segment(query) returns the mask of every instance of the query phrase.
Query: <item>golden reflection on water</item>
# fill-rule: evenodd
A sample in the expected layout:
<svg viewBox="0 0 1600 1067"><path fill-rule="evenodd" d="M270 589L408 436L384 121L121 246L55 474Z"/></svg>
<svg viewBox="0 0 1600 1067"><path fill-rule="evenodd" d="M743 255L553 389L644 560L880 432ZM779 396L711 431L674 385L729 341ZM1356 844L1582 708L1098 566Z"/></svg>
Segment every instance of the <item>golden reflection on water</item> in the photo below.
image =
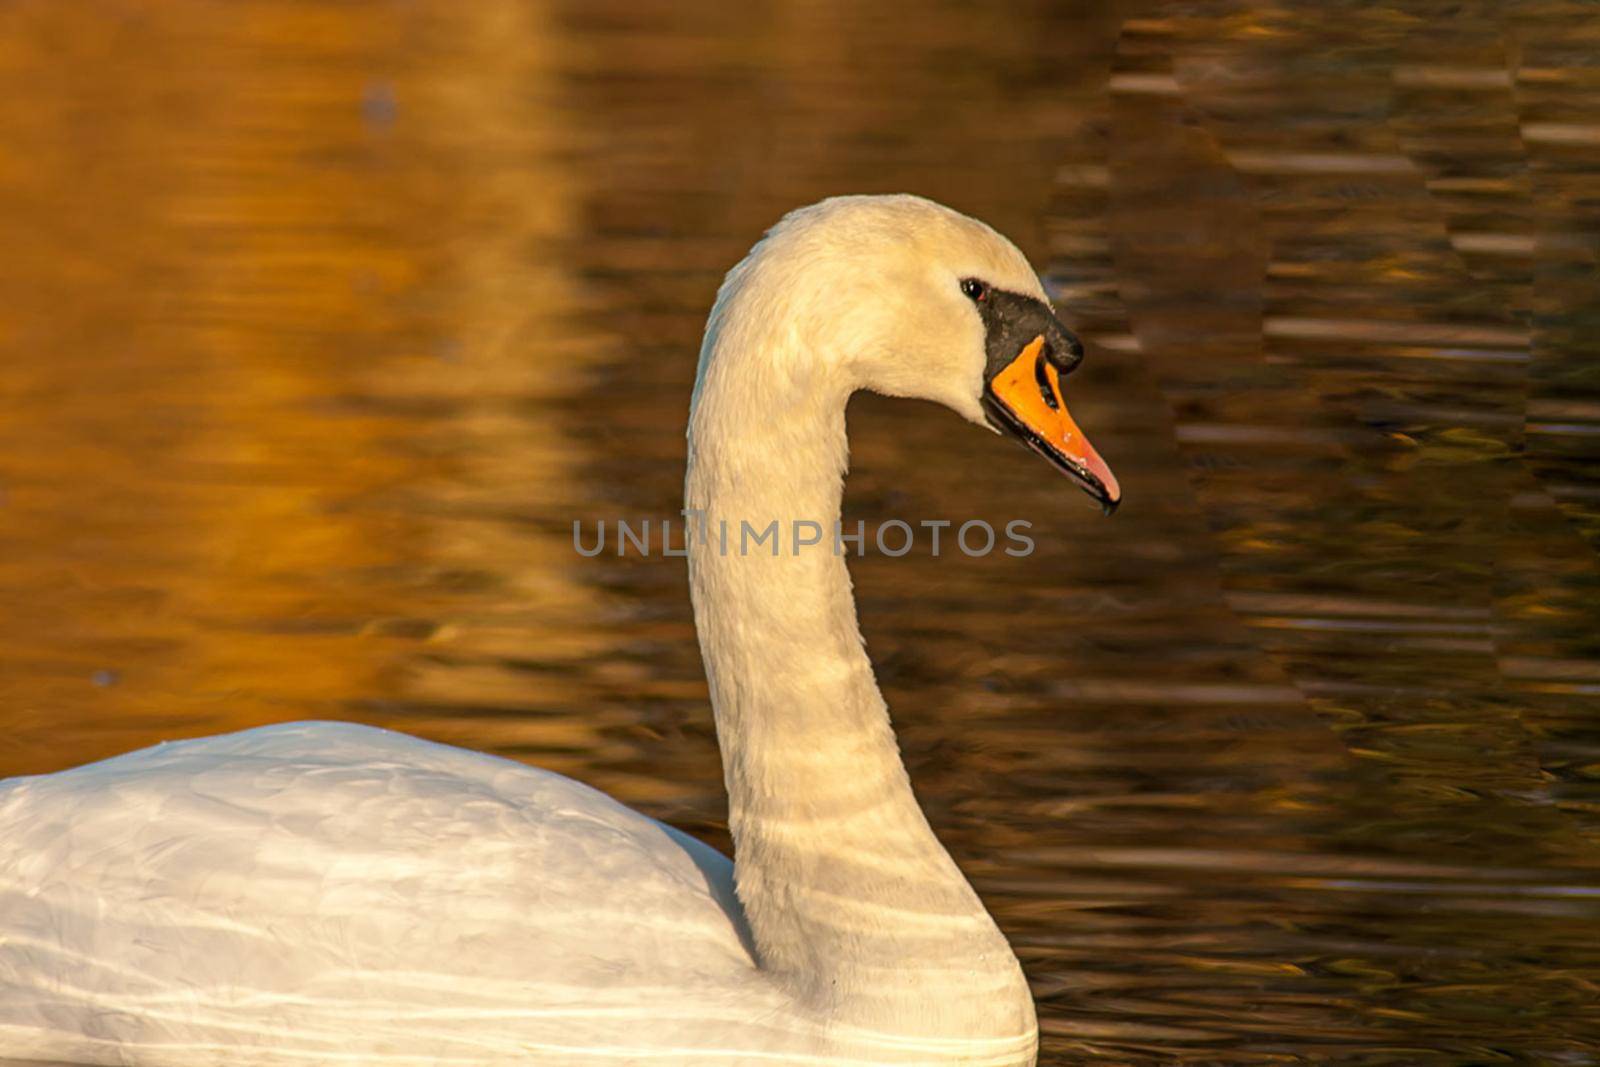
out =
<svg viewBox="0 0 1600 1067"><path fill-rule="evenodd" d="M928 812L1015 941L1040 1000L1045 1062L1431 1064L1592 1061L1599 1054L1595 894L1600 376L1598 26L1582 5L1224 3L1020 4L1000 17L962 5L531 3L115 3L87 9L37 0L0 9L0 342L0 775L48 771L158 740L302 717L359 718L570 772L725 846L719 772L680 561L577 557L570 523L674 515L698 332L721 273L782 210L833 192L911 190L946 200L1010 231L1048 272L1062 309L1093 343L1074 406L1128 486L1130 503L1109 523L1015 449L924 407L863 397L854 406L848 518L1032 520L1033 557L871 556L854 564L865 630Z"/></svg>

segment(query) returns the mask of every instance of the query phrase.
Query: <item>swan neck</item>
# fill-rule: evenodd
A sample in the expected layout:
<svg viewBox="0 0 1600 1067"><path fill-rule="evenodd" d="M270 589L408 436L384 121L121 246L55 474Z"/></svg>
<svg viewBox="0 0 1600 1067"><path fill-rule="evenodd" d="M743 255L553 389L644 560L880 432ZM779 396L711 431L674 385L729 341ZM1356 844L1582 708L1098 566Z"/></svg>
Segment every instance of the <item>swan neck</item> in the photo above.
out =
<svg viewBox="0 0 1600 1067"><path fill-rule="evenodd" d="M849 393L811 375L774 373L803 357L773 344L729 347L727 330L709 333L691 418L686 504L697 526L689 551L691 591L724 763L737 886L760 966L841 1019L926 1033L998 1032L1007 1042L1032 1032L1032 1007L1014 956L959 869L936 838L916 801L861 637L845 559L835 542L846 460L845 407ZM745 529L765 530L776 520L779 544L751 547ZM968 1018L959 1003L983 1002L982 1019ZM800 545L820 529L821 544Z"/></svg>

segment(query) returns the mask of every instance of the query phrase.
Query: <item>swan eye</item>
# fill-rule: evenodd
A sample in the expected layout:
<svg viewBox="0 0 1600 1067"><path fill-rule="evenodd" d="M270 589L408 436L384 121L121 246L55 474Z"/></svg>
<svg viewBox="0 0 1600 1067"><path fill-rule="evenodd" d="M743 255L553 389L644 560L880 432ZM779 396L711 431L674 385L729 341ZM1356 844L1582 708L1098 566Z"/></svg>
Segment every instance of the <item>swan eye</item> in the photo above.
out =
<svg viewBox="0 0 1600 1067"><path fill-rule="evenodd" d="M975 301L983 301L987 296L989 289L987 284L975 278L968 278L961 281L961 290L966 296Z"/></svg>

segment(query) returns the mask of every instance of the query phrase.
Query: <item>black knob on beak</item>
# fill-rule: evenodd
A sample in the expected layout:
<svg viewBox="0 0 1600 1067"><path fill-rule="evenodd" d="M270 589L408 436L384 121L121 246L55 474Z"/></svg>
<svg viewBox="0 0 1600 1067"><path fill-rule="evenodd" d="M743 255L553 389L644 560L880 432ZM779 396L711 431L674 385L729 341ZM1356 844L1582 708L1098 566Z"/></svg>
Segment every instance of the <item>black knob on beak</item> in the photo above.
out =
<svg viewBox="0 0 1600 1067"><path fill-rule="evenodd" d="M1081 341L1072 333L1064 328L1059 328L1050 331L1046 339L1043 355L1059 373L1064 376L1071 373L1083 361L1085 353Z"/></svg>

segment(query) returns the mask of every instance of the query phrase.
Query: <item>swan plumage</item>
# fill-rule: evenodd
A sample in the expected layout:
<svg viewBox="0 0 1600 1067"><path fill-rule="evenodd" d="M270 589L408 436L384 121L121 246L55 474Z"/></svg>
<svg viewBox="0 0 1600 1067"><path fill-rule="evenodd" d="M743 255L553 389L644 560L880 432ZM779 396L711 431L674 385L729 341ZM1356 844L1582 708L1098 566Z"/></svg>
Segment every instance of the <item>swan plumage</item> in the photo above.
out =
<svg viewBox="0 0 1600 1067"><path fill-rule="evenodd" d="M737 861L578 782L518 763L350 723L296 723L167 744L54 774L0 782L0 1055L144 1067L283 1067L301 1064L1032 1064L1038 1039L1032 1002L1015 955L916 804L860 635L845 561L837 551L727 552L710 535L693 539L689 580L721 747ZM1022 254L989 227L924 199L905 197L839 197L787 215L726 278L708 323L691 410L686 506L703 524L836 523L846 454L843 408L857 388L928 399L1020 438L1111 506L1121 491L1065 411L1059 380L1082 357Z"/></svg>

